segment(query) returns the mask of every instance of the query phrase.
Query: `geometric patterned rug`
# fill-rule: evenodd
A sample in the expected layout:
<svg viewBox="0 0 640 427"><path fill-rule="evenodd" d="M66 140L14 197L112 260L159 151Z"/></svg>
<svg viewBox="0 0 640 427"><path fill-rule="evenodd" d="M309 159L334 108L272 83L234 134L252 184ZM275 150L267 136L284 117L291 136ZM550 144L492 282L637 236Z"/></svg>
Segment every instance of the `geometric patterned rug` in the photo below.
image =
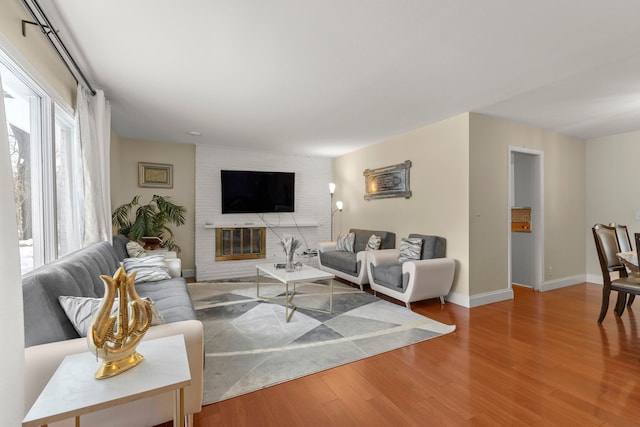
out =
<svg viewBox="0 0 640 427"><path fill-rule="evenodd" d="M188 283L189 289L199 318L204 323L205 345L204 393L203 404L213 403L415 343L437 337L455 331L455 325L446 325L342 283L334 280L333 315L298 308L293 314L289 323L285 321L284 284L261 276L260 283L260 296L277 297L271 300L256 299L256 281L249 279L235 281ZM303 283L296 285L295 304L329 310L329 288L326 283Z"/></svg>

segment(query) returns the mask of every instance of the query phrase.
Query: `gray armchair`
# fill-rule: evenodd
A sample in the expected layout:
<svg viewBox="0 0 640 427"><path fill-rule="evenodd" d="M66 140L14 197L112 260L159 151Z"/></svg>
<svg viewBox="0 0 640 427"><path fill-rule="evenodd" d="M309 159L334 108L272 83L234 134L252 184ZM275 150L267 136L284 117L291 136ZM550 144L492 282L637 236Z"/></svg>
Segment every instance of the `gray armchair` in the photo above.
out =
<svg viewBox="0 0 640 427"><path fill-rule="evenodd" d="M455 260L445 257L446 247L446 239L438 236L430 236L418 234L410 234L409 238L422 238L422 246L419 260L411 260L400 264L399 260L400 250L367 251L367 267L370 286L373 290L404 302L409 309L411 302L439 297L442 304L452 286L455 270Z"/></svg>

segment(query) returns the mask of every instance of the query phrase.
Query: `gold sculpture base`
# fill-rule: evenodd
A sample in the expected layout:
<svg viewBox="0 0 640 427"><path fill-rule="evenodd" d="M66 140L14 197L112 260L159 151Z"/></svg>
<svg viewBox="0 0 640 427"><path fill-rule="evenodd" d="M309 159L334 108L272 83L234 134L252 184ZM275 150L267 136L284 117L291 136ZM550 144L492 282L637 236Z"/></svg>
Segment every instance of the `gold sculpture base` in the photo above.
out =
<svg viewBox="0 0 640 427"><path fill-rule="evenodd" d="M144 360L144 358L140 353L135 352L126 357L118 360L105 361L94 375L95 379L106 379L117 375L136 366Z"/></svg>

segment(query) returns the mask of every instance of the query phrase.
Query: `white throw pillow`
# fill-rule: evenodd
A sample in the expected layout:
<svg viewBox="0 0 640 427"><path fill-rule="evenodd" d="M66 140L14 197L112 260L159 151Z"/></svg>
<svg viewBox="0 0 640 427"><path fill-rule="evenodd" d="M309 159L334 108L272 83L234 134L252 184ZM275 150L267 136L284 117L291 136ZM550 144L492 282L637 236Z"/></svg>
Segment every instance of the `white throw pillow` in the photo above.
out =
<svg viewBox="0 0 640 427"><path fill-rule="evenodd" d="M135 271L137 272L135 280L135 283L149 282L170 279L171 277L168 271L168 267L164 255L160 254L158 255L152 255L140 258L125 258L123 261L123 266L128 275Z"/></svg>
<svg viewBox="0 0 640 427"><path fill-rule="evenodd" d="M146 253L144 249L138 242L134 241L129 241L126 245L126 249L129 257L141 257L146 255Z"/></svg>
<svg viewBox="0 0 640 427"><path fill-rule="evenodd" d="M80 297L70 296L59 296L58 300L68 318L71 322L78 333L82 337L86 337L95 313L103 298ZM151 302L152 316L152 326L164 324L165 320L155 305L155 303L147 297L142 300L147 300ZM119 299L115 298L110 314L113 317L118 310Z"/></svg>
<svg viewBox="0 0 640 427"><path fill-rule="evenodd" d="M421 255L422 247L422 243L423 243L421 238L401 238L400 249L399 262L402 263L412 260L419 260Z"/></svg>
<svg viewBox="0 0 640 427"><path fill-rule="evenodd" d="M338 234L336 245L336 250L341 251L354 252L355 233L351 232L347 233L348 232L342 232Z"/></svg>
<svg viewBox="0 0 640 427"><path fill-rule="evenodd" d="M381 242L381 237L374 234L372 234L369 239L367 243L366 250L369 251L377 250L380 248Z"/></svg>

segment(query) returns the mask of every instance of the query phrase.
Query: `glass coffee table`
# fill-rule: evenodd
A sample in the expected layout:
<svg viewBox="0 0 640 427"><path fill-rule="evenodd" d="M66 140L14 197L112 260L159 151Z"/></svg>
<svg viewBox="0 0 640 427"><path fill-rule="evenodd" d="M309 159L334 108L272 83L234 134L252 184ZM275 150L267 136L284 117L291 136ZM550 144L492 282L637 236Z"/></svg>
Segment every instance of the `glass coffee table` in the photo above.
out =
<svg viewBox="0 0 640 427"><path fill-rule="evenodd" d="M260 280L261 274L269 276L281 282L285 285L285 312L286 322L289 322L292 315L297 308L332 314L333 284L334 275L304 264L292 272L288 272L283 268L277 267L277 264L270 263L256 264L257 273L256 292L258 298L270 300L274 298L260 296ZM296 292L295 288L297 283L304 282L315 282L320 280L330 280L329 286L330 290L329 299L329 310L325 310L311 307L305 307L294 304L293 299ZM288 292L291 284L292 292Z"/></svg>

